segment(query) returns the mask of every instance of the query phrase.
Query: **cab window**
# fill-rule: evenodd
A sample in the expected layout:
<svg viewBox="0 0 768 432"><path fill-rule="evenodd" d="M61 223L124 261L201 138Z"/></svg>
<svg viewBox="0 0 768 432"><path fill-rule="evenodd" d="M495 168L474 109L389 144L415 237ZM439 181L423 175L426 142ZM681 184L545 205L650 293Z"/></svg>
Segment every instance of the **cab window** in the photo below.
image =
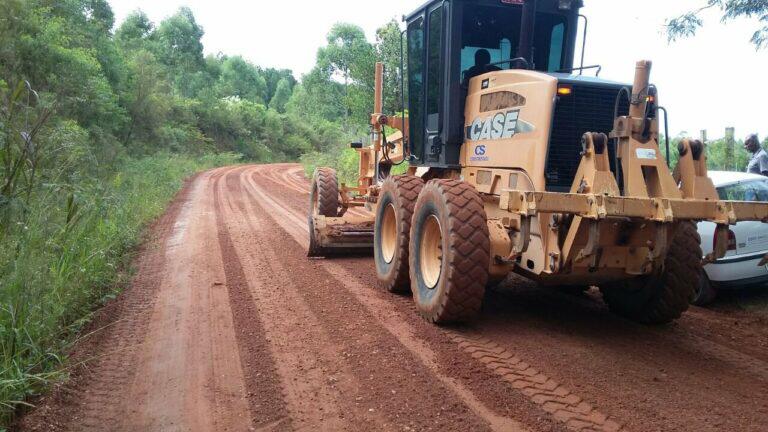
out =
<svg viewBox="0 0 768 432"><path fill-rule="evenodd" d="M428 58L427 71L428 75L427 84L427 131L437 132L439 126L441 72L442 70L441 60L443 7L438 7L429 14L428 33L429 33L428 44Z"/></svg>
<svg viewBox="0 0 768 432"><path fill-rule="evenodd" d="M521 15L521 9L516 7L482 6L474 6L465 8L462 26L461 60L462 78L465 82L472 77L488 71L512 68L511 64L503 63L488 67L477 64L477 60L490 57L490 64L512 59L518 57L517 51L519 43ZM533 68L538 71L555 72L562 69L565 41L567 36L566 17L549 13L538 13L534 37L534 51ZM481 50L487 52L478 55Z"/></svg>
<svg viewBox="0 0 768 432"><path fill-rule="evenodd" d="M424 45L424 19L418 19L409 25L407 30L408 62L408 89L409 101L408 106L410 121L409 142L412 155L420 159L423 153L424 130L423 123L423 104L422 93L424 81L424 59L423 55Z"/></svg>

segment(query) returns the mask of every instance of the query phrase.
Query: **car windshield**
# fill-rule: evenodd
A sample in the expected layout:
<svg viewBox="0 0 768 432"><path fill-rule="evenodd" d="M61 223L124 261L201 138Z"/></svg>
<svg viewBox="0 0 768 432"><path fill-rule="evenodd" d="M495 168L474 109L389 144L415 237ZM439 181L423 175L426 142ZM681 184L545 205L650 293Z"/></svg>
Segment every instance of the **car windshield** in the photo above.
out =
<svg viewBox="0 0 768 432"><path fill-rule="evenodd" d="M718 188L719 199L735 201L745 201L768 202L768 179L758 179L756 180L752 180L744 181L734 184Z"/></svg>

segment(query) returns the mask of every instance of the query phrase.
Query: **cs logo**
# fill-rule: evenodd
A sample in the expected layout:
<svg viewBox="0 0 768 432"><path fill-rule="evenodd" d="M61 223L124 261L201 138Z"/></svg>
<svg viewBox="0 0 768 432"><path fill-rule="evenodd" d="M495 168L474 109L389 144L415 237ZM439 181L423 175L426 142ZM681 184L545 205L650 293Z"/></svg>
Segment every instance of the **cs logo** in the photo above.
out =
<svg viewBox="0 0 768 432"><path fill-rule="evenodd" d="M475 146L474 154L477 156L484 156L486 153L486 146L484 145L480 145L476 147Z"/></svg>

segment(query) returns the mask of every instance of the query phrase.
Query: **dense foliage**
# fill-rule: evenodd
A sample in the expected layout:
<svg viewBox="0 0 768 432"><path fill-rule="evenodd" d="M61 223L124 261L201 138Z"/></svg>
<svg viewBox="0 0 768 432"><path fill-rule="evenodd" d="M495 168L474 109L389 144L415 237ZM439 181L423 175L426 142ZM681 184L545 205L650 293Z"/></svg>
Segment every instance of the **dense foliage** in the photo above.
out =
<svg viewBox="0 0 768 432"><path fill-rule="evenodd" d="M62 2L5 0L13 12L0 21L0 32L5 49L0 50L0 75L11 87L23 80L28 81L44 100L56 103L57 121L74 121L74 125L86 132L89 147L98 160L108 162L123 155L140 156L163 150L198 154L211 151L236 151L252 159L265 160L294 159L319 144L314 131L284 115L285 106L296 83L290 71L258 68L239 56L204 56L201 40L203 32L189 9L183 8L156 26L141 12L132 13L112 34L113 15L105 0L69 0Z"/></svg>

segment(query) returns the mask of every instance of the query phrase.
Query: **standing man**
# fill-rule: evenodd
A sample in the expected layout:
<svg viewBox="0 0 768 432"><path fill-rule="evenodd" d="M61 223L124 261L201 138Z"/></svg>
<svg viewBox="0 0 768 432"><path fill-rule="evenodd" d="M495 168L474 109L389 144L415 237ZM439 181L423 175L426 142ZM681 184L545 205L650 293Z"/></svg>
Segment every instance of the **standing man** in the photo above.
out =
<svg viewBox="0 0 768 432"><path fill-rule="evenodd" d="M761 146L757 135L754 134L749 136L745 142L744 147L748 152L752 153L752 157L748 163L747 170L748 173L759 174L764 176L768 176L768 154Z"/></svg>

